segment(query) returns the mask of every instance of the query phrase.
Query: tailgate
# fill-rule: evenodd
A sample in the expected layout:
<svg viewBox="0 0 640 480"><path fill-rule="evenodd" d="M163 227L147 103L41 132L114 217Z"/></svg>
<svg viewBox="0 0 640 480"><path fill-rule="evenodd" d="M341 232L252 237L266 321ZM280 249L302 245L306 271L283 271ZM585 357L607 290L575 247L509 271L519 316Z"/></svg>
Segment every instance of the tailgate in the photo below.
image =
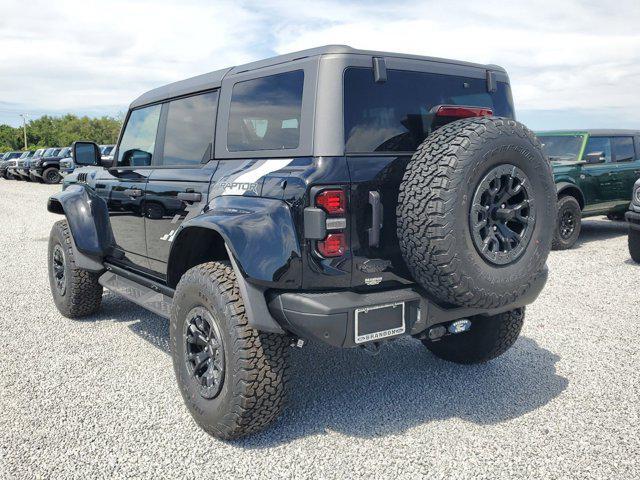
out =
<svg viewBox="0 0 640 480"><path fill-rule="evenodd" d="M353 287L382 285L387 286L412 283L411 277L401 255L396 232L396 211L399 188L410 155L373 155L371 156L348 156L347 162L351 179L350 203L351 227L351 251L353 256L352 283ZM374 214L377 208L379 216Z"/></svg>

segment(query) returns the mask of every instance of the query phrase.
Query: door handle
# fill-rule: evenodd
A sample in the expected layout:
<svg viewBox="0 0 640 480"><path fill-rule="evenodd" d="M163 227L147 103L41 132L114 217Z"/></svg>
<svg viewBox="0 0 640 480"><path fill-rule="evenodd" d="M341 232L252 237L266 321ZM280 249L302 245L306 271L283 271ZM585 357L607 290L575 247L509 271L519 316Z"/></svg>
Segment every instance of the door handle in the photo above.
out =
<svg viewBox="0 0 640 480"><path fill-rule="evenodd" d="M377 191L369 191L369 199L368 203L372 206L372 219L371 228L368 229L369 246L374 247L378 247L380 242L380 231L382 227L382 220L383 206L380 200L380 193Z"/></svg>
<svg viewBox="0 0 640 480"><path fill-rule="evenodd" d="M180 192L177 194L177 198L182 201L189 202L196 202L201 201L202 198L202 194L198 192Z"/></svg>
<svg viewBox="0 0 640 480"><path fill-rule="evenodd" d="M131 197L139 197L143 195L143 191L140 189L125 189L123 192L124 195Z"/></svg>

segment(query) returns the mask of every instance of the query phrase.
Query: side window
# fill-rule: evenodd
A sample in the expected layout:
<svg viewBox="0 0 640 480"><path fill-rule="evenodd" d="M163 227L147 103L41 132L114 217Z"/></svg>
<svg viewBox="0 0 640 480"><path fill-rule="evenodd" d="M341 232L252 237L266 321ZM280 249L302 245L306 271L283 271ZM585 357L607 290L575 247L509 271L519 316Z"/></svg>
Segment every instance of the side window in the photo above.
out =
<svg viewBox="0 0 640 480"><path fill-rule="evenodd" d="M635 160L635 153L633 141L633 137L614 137L613 142L616 162L629 162Z"/></svg>
<svg viewBox="0 0 640 480"><path fill-rule="evenodd" d="M196 165L209 160L211 156L218 92L218 91L175 100L168 103L168 110L163 155L158 163L162 165Z"/></svg>
<svg viewBox="0 0 640 480"><path fill-rule="evenodd" d="M228 151L248 151L294 149L299 146L304 74L302 70L289 72L240 82L234 85L231 99L227 140Z"/></svg>
<svg viewBox="0 0 640 480"><path fill-rule="evenodd" d="M137 109L131 112L118 150L118 155L117 166L150 166L154 151L157 131L161 109L161 105L153 105L148 107Z"/></svg>
<svg viewBox="0 0 640 480"><path fill-rule="evenodd" d="M611 139L608 137L590 137L585 148L583 159L585 159L589 154L600 153L600 156L605 158L605 162L610 163L612 160L612 156Z"/></svg>

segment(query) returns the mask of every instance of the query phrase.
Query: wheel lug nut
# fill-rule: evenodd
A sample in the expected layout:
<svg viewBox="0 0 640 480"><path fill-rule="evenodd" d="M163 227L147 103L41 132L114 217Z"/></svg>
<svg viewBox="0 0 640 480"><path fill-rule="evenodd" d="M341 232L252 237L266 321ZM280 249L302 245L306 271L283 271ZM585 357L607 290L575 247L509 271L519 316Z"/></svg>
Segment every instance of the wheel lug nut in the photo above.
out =
<svg viewBox="0 0 640 480"><path fill-rule="evenodd" d="M507 206L504 204L502 204L501 207L503 209Z"/></svg>
<svg viewBox="0 0 640 480"><path fill-rule="evenodd" d="M495 224L493 227L494 232L495 231L497 230L497 226Z"/></svg>

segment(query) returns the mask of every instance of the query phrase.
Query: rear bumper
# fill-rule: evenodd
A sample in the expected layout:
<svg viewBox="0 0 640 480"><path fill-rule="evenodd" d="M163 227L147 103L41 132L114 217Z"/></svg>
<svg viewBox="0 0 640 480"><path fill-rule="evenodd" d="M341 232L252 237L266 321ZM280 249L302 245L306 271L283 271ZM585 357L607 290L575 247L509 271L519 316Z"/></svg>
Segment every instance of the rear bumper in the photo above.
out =
<svg viewBox="0 0 640 480"><path fill-rule="evenodd" d="M278 293L271 298L268 304L270 312L283 328L302 338L318 340L333 346L347 348L358 346L355 341L355 311L358 309L401 302L405 302L405 334L419 336L435 325L448 323L460 319L480 315L493 315L524 306L533 302L542 290L547 280L548 272L547 267L526 293L514 303L496 309L484 309L461 307L443 308L426 296L422 290L416 287L368 293L359 293L351 291L311 292L290 292Z"/></svg>
<svg viewBox="0 0 640 480"><path fill-rule="evenodd" d="M640 230L640 212L628 211L625 214L625 216L626 220L631 228Z"/></svg>

